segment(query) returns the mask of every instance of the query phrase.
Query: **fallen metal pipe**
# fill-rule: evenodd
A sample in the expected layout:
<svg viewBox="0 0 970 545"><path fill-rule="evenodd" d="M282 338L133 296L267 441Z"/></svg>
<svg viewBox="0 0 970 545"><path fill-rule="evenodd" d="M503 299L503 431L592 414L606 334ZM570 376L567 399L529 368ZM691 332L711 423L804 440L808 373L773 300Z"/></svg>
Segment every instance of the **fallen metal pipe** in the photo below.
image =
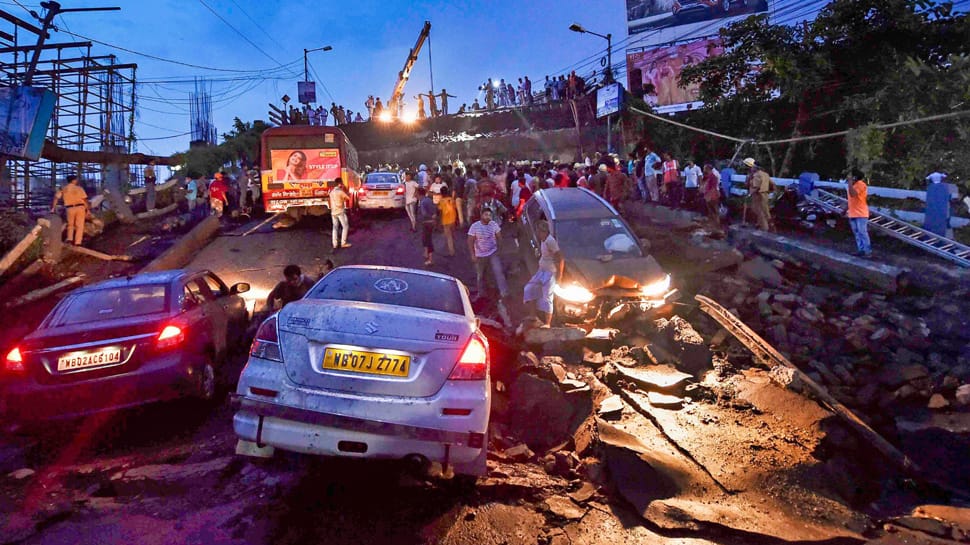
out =
<svg viewBox="0 0 970 545"><path fill-rule="evenodd" d="M48 287L32 291L20 297L13 299L6 304L4 308L12 308L26 304L43 298L83 282L84 277L81 274L64 280Z"/></svg>
<svg viewBox="0 0 970 545"><path fill-rule="evenodd" d="M7 272L7 271L33 243L39 236L42 230L42 225L38 224L33 227L29 233L0 260L0 277Z"/></svg>

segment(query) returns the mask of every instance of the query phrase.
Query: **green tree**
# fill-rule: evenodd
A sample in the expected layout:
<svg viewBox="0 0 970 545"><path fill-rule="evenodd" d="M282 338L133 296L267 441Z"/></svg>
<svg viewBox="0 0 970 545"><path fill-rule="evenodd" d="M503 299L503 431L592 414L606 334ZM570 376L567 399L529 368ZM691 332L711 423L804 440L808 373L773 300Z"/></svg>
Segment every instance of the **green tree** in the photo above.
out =
<svg viewBox="0 0 970 545"><path fill-rule="evenodd" d="M769 25L766 16L755 16L726 27L720 34L727 53L682 70L682 84L699 83L700 96L710 111L734 120L725 132L759 140L770 140L849 130L849 138L837 141L839 148L821 140L779 145L761 153L778 162L777 175L790 175L796 168L823 165L831 172L843 169L848 164L867 166L877 174L884 185L905 185L930 162L956 169L960 160L956 151L967 144L968 118L896 127L876 138L872 126L944 113L967 107L967 54L970 50L970 28L965 14L953 12L952 3L923 0L834 0L822 9L814 21L793 25ZM740 120L735 111L756 112L751 116Z"/></svg>
<svg viewBox="0 0 970 545"><path fill-rule="evenodd" d="M244 122L236 116L232 128L229 132L222 135L222 142L215 146L193 148L182 154L181 162L184 168L184 172L189 175L210 175L218 170L243 164L251 165L259 163L260 136L269 126L264 121Z"/></svg>

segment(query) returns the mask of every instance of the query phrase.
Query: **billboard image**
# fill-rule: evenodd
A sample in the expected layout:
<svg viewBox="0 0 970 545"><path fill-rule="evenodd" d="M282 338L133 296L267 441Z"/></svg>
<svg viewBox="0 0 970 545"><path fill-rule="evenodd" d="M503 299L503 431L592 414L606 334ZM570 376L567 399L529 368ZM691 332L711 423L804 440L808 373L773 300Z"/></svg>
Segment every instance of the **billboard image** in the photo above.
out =
<svg viewBox="0 0 970 545"><path fill-rule="evenodd" d="M39 159L56 100L55 95L48 89L17 86L12 87L0 87L0 155L4 155L35 160Z"/></svg>
<svg viewBox="0 0 970 545"><path fill-rule="evenodd" d="M768 0L627 0L626 4L627 10L628 34L632 35L645 31L677 26L695 22L706 21L764 12L768 10Z"/></svg>
<svg viewBox="0 0 970 545"><path fill-rule="evenodd" d="M596 117L600 118L620 111L622 93L621 88L619 83L614 83L597 89L596 100Z"/></svg>
<svg viewBox="0 0 970 545"><path fill-rule="evenodd" d="M719 39L713 38L627 54L627 64L630 89L644 89L644 101L654 107L694 102L698 100L698 86L683 88L678 84L682 68L700 62L709 57L720 55L724 51Z"/></svg>

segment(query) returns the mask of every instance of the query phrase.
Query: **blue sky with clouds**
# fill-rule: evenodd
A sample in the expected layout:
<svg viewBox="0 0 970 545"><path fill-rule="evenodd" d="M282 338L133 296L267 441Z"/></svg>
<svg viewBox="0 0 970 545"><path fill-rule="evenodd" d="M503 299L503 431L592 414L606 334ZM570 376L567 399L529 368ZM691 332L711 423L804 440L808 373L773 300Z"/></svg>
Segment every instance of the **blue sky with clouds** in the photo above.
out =
<svg viewBox="0 0 970 545"><path fill-rule="evenodd" d="M135 51L185 63L240 72L220 72L158 61L95 43L94 55L118 54L118 62L137 62L139 112L135 127L140 151L168 154L188 148L190 124L189 101L195 75L206 77L213 97L214 121L221 134L237 116L244 120L267 119L267 102L277 102L284 93L296 98L296 82L303 79L303 50L332 44L334 51L309 53L310 64L327 90L318 84L318 100L342 104L357 112L369 93L387 100L399 71L425 20L432 21L431 42L435 90L444 87L459 98L451 100L454 108L477 97L477 86L488 77L508 79L528 75L535 81L562 70L606 48L603 39L566 30L573 21L601 33L614 33L614 43L626 38L625 0L468 1L464 0L365 0L322 2L287 0L75 0L60 0L63 7L121 6L121 11L64 14L55 20L57 28ZM410 105L416 92L430 90L429 49L425 44L406 90ZM2 8L28 21L33 19L21 5L42 13L38 1L0 2ZM74 41L75 37L55 31L51 41ZM597 68L595 56L584 69ZM614 53L614 63L622 62L622 54Z"/></svg>

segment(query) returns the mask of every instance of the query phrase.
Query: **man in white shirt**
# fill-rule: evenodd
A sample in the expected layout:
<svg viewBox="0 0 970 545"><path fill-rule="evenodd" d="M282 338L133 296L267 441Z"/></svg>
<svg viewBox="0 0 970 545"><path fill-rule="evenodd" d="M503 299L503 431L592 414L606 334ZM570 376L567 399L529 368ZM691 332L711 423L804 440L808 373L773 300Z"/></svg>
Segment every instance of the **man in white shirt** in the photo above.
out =
<svg viewBox="0 0 970 545"><path fill-rule="evenodd" d="M428 177L427 166L424 164L420 164L417 180L419 186L423 188L427 188L428 184Z"/></svg>
<svg viewBox="0 0 970 545"><path fill-rule="evenodd" d="M541 220L536 223L536 232L540 241L540 256L537 271L525 285L523 301L527 306L534 302L538 317L546 326L550 325L553 313L553 287L561 280L563 268L563 259L557 240L550 234L550 228L547 221Z"/></svg>
<svg viewBox="0 0 970 545"><path fill-rule="evenodd" d="M334 254L340 248L346 248L352 246L347 241L349 227L349 223L346 211L346 207L351 204L351 198L345 189L341 178L335 178L334 185L329 194L330 208L332 220L332 241Z"/></svg>
<svg viewBox="0 0 970 545"><path fill-rule="evenodd" d="M685 207L688 209L697 209L699 190L699 180L703 175L703 171L692 159L688 159L686 163L685 168L682 174L685 181Z"/></svg>
<svg viewBox="0 0 970 545"><path fill-rule="evenodd" d="M502 299L508 295L508 288L503 268L498 251L498 245L501 228L496 222L492 221L492 211L486 208L482 210L480 220L472 224L468 232L468 245L470 254L476 270L476 295L481 298L484 294L484 275L486 266L490 267Z"/></svg>
<svg viewBox="0 0 970 545"><path fill-rule="evenodd" d="M417 218L418 192L419 184L414 179L412 172L406 172L404 185L405 187L405 209L411 224L411 232L416 232Z"/></svg>
<svg viewBox="0 0 970 545"><path fill-rule="evenodd" d="M434 204L439 204L441 197L441 190L447 186L444 182L441 174L434 174L433 181L428 190L432 197Z"/></svg>
<svg viewBox="0 0 970 545"><path fill-rule="evenodd" d="M641 190L642 195L648 196L652 202L659 202L660 197L658 180L657 179L658 171L655 167L656 164L661 163L661 159L657 153L649 150L645 150L646 154L644 161L644 171L643 186Z"/></svg>

